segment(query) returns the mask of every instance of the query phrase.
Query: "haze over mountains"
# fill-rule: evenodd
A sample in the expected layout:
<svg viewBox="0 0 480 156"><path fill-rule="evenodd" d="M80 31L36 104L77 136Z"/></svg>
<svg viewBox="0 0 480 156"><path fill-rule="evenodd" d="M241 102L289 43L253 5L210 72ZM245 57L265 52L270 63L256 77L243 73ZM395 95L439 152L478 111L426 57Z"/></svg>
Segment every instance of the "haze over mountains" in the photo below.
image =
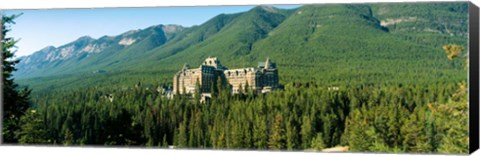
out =
<svg viewBox="0 0 480 156"><path fill-rule="evenodd" d="M157 25L141 30L131 30L117 36L104 36L98 39L94 39L88 36L81 37L74 41L57 48L52 46L49 46L31 55L18 58L22 60L18 66L19 70L15 75L19 77L31 77L48 75L61 74L79 67L78 65L83 64L91 66L112 58L117 55L121 54L123 50L134 49L146 51L163 44L168 40L174 36L176 32L182 31L184 28L178 25ZM62 70L61 72L52 71L57 69Z"/></svg>
<svg viewBox="0 0 480 156"><path fill-rule="evenodd" d="M174 73L178 71L185 62L195 67L208 56L216 56L227 66L232 68L253 66L269 57L278 64L281 81L314 80L337 83L354 76L365 81L386 80L394 78L415 79L426 79L430 76L438 77L442 80L459 80L467 77L460 64L453 64L447 60L441 48L442 45L452 43L466 45L468 30L468 3L410 3L412 4L320 5L310 5L288 10L265 6L256 7L246 12L234 14L221 14L200 25L191 27L183 27L179 25L158 25L139 30L131 30L117 36L106 36L96 39L85 36L59 47L47 47L25 57L20 57L21 61L17 66L15 77L21 84L40 89L95 85L129 84L137 81L158 82L169 82Z"/></svg>

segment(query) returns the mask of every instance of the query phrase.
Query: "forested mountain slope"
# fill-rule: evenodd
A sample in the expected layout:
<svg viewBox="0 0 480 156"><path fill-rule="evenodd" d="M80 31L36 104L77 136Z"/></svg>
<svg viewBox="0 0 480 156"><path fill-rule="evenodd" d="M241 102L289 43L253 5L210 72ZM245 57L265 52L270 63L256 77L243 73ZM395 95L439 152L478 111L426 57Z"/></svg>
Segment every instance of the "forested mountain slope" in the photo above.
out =
<svg viewBox="0 0 480 156"><path fill-rule="evenodd" d="M467 21L467 3L444 3L440 5L435 3L417 4L377 4L347 5L341 4L309 5L289 10L263 6L256 7L246 12L231 14L221 14L200 25L187 28L179 26L170 26L170 33L165 32L167 26L161 25L138 31L129 32L112 38L104 37L99 39L83 38L59 48L47 48L24 59L16 74L17 79L23 84L39 89L68 88L95 86L128 86L140 81L147 83L171 83L171 77L185 62L195 67L208 56L218 57L226 67L235 68L256 66L258 61L263 61L268 57L278 64L281 83L295 81L316 81L328 84L343 84L352 82L369 83L410 83L455 81L467 78L463 70L462 61L448 61L440 46L451 43L466 45ZM61 50L72 45L78 45L76 49L85 49L92 45L103 48L93 50L102 51L96 53L78 52L72 57L62 60L56 60L44 63L33 58L46 58L42 54L49 50L61 54ZM132 45L119 44L120 41L127 42ZM129 35L134 37L124 37Z"/></svg>
<svg viewBox="0 0 480 156"><path fill-rule="evenodd" d="M150 50L163 44L185 28L177 25L157 25L141 30L131 30L117 36L104 36L98 39L94 39L88 36L82 37L72 42L57 48L49 46L31 55L18 58L22 61L17 65L18 70L14 75L21 79L42 76L58 75L75 73L88 72L96 70L101 70L101 67L107 66L122 61L133 59Z"/></svg>

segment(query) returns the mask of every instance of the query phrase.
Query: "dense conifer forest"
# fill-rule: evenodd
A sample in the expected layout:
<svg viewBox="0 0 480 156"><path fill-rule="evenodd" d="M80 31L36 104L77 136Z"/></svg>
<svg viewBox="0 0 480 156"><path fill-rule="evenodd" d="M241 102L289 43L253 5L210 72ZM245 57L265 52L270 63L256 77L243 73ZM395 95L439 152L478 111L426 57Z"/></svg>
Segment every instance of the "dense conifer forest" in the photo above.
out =
<svg viewBox="0 0 480 156"><path fill-rule="evenodd" d="M218 85L218 91L211 100L204 103L189 96L176 96L172 99L168 99L155 90L146 90L141 86L137 88L133 87L125 90L111 89L103 90L94 88L69 92L58 92L38 95L33 102L37 104L22 119L22 129L18 134L20 143L71 145L88 145L153 146L165 147L173 145L179 148L258 149L293 150L317 150L337 146L349 146L351 151L467 153L468 148L466 87L464 83L410 84L389 85L373 84L366 84L339 86L337 90L311 82L303 83L288 83L284 90L266 94L255 95L248 88L245 93L232 96L224 86ZM108 99L113 94L113 100Z"/></svg>

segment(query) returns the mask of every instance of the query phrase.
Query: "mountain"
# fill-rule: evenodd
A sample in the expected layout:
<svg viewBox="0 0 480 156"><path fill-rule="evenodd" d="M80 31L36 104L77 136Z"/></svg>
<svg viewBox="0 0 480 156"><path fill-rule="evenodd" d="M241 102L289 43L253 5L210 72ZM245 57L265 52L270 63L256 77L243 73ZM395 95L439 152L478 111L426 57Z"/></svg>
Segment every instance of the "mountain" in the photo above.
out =
<svg viewBox="0 0 480 156"><path fill-rule="evenodd" d="M133 57L141 53L163 44L168 40L174 37L179 32L183 31L184 27L177 25L157 25L141 30L131 30L117 36L103 36L98 39L94 39L88 36L81 37L72 42L56 48L52 46L49 46L28 56L24 56L19 58L21 61L17 66L18 70L15 74L15 77L22 78L28 78L49 75L66 74L74 72L84 71L90 67L99 64L117 61L123 57ZM127 54L123 51L127 51L130 49L136 49L137 53Z"/></svg>
<svg viewBox="0 0 480 156"><path fill-rule="evenodd" d="M267 37L269 32L273 30L278 26L290 15L292 11L260 6L252 9L244 13L228 15L220 15L216 17L195 29L194 32L187 34L187 37L181 39L177 42L171 42L152 51L150 56L146 57L148 61L140 66L130 66L132 70L141 70L149 66L154 66L160 62L165 62L161 64L169 64L171 68L165 67L171 70L177 70L178 66L173 66L180 62L184 62L188 59L190 64L200 64L207 56L215 56L221 58L228 66L238 66L245 63L244 56L248 56L252 49L254 43ZM139 64L141 60L137 60L132 64ZM184 47L172 49L168 47ZM167 54L176 54L174 55L165 55Z"/></svg>
<svg viewBox="0 0 480 156"><path fill-rule="evenodd" d="M468 5L455 5L455 3L451 3L451 5L446 5L446 3L419 4L413 3L401 3L397 4L393 3L386 3L384 4L372 5L372 10L377 18L381 21L381 25L389 28L390 32L407 33L411 34L416 33L424 33L429 32L454 36L461 36L468 37L468 31L466 25L468 25L465 15L468 14ZM423 6L428 5L428 8Z"/></svg>
<svg viewBox="0 0 480 156"><path fill-rule="evenodd" d="M147 83L158 83L171 82L172 75L180 69L185 62L193 66L199 65L208 56L218 57L226 67L235 68L256 66L259 61L263 61L268 57L278 64L281 83L296 81L314 81L327 84L364 83L425 83L450 82L466 79L466 74L463 69L462 61L449 61L440 47L445 44L453 43L466 46L468 29L468 3L458 2L456 3L342 4L308 5L293 9L282 9L266 6L259 6L245 12L233 14L220 14L200 25L187 28L175 25L163 25L153 26L142 30L130 31L115 37L103 37L96 40L84 37L58 48L48 47L22 59L15 76L20 83L38 90L75 88L93 86L114 87L132 85L139 81Z"/></svg>

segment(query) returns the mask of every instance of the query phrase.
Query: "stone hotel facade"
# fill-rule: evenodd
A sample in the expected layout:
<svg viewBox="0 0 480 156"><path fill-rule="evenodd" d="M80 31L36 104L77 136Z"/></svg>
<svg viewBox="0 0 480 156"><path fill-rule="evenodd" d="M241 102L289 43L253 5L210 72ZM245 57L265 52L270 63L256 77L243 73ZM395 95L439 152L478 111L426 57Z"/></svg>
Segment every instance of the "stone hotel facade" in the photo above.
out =
<svg viewBox="0 0 480 156"><path fill-rule="evenodd" d="M211 91L210 87L217 83L217 79L220 78L224 79L230 86L232 93L236 94L237 93L242 92L247 84L256 93L264 93L269 92L279 87L279 82L278 71L275 63L272 63L269 58L264 62L259 62L257 68L249 67L251 68L229 69L221 65L220 61L215 57L209 57L197 68L191 69L188 64L185 64L182 69L174 75L173 82L173 94L192 94L196 92L196 85L198 81L202 95L207 96Z"/></svg>

